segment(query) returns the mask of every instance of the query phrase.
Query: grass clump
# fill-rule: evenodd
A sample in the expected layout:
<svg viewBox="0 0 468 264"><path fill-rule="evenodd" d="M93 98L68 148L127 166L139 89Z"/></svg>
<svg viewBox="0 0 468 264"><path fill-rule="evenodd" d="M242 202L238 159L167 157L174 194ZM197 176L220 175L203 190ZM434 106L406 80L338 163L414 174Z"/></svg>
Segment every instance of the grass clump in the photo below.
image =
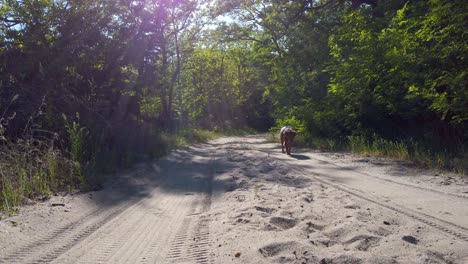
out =
<svg viewBox="0 0 468 264"><path fill-rule="evenodd" d="M369 140L361 136L349 136L349 147L352 152L372 155L389 157L398 159L403 160L410 158L409 153L408 146L406 142L400 141L394 141L383 139L374 134L373 139Z"/></svg>
<svg viewBox="0 0 468 264"><path fill-rule="evenodd" d="M257 131L250 129L227 129L221 130L216 128L212 130L200 129L201 128L196 128L191 130L187 129L182 131L179 133L172 135L165 133L164 136L164 140L169 146L174 147L184 146L187 145L207 142L211 140L225 136L243 136L249 134L253 134Z"/></svg>
<svg viewBox="0 0 468 264"><path fill-rule="evenodd" d="M43 129L38 125L38 121L43 115L44 99L38 110L33 113L29 118L20 136L8 136L7 129L16 116L16 112L9 116L6 115L7 111L11 104L18 100L16 95L5 109L0 119L0 210L12 213L16 211L17 206L21 205L25 201L40 195L49 195L57 190L70 189L78 185L83 182L81 171L81 164L76 160L71 159L69 154L65 151L57 147L61 142L57 133L53 133ZM81 149L75 149L76 154L80 153Z"/></svg>
<svg viewBox="0 0 468 264"><path fill-rule="evenodd" d="M26 199L32 199L39 195L49 195L54 191L58 189L77 185L81 180L71 177L63 177L63 175L73 175L73 171L75 166L71 161L62 155L60 151L56 149L49 143L31 139L14 142L3 140L0 150L0 184L1 188L0 203L2 211L10 212L14 212L17 206L21 205Z"/></svg>
<svg viewBox="0 0 468 264"><path fill-rule="evenodd" d="M421 167L434 169L451 171L465 175L468 169L468 154L465 152L463 147L457 152L434 148L432 144L426 143L412 139L404 140L389 140L383 139L374 134L374 136L369 140L361 136L352 136L348 137L349 141L349 150L356 153L367 155L373 155L394 158L400 160L405 160L410 161Z"/></svg>
<svg viewBox="0 0 468 264"><path fill-rule="evenodd" d="M223 135L220 133L215 131L211 131L202 129L197 129L189 130L187 129L182 131L182 133L175 135L176 141L175 147L192 144L206 142L220 137Z"/></svg>

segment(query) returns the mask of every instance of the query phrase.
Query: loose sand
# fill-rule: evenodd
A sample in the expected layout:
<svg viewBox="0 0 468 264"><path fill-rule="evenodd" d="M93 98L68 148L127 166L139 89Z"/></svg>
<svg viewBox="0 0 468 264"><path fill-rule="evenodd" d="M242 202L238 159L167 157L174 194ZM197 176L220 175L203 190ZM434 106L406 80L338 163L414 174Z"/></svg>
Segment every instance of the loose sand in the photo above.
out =
<svg viewBox="0 0 468 264"><path fill-rule="evenodd" d="M224 138L178 150L158 162L142 164L129 171L113 176L102 192L78 193L46 197L20 209L18 215L8 217L3 215L0 221L0 263L276 263L468 263L468 180L462 176L438 172L420 170L402 162L338 153L324 153L308 150L293 149L293 156L282 154L279 144L266 142L262 136Z"/></svg>

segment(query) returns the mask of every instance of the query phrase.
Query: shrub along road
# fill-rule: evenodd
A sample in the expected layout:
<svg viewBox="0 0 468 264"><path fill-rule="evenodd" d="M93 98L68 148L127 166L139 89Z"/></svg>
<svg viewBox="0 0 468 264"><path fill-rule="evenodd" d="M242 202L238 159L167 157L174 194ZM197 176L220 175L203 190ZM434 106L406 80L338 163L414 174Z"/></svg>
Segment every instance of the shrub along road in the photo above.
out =
<svg viewBox="0 0 468 264"><path fill-rule="evenodd" d="M375 158L368 158L339 153L324 153L293 149L293 156L282 154L278 144L265 141L262 136L224 138L178 150L154 164L141 164L132 170L116 176L103 191L62 196L44 197L43 201L21 208L17 216L0 219L0 263L231 263L466 263L468 258L468 181L456 175L436 175L432 172L418 170L404 163Z"/></svg>

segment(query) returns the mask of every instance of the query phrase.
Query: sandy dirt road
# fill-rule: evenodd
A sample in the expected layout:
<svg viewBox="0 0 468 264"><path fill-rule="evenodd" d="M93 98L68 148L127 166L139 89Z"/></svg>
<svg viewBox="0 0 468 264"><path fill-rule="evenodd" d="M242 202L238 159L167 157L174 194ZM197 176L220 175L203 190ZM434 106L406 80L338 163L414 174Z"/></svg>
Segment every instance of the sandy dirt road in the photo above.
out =
<svg viewBox="0 0 468 264"><path fill-rule="evenodd" d="M399 162L337 153L321 153L308 150L293 150L293 156L282 154L278 144L266 142L262 136L224 138L178 150L158 162L138 165L135 169L116 176L102 191L89 193L58 196L22 208L17 216L0 219L0 263L321 263L468 263L468 180L462 177L421 171Z"/></svg>

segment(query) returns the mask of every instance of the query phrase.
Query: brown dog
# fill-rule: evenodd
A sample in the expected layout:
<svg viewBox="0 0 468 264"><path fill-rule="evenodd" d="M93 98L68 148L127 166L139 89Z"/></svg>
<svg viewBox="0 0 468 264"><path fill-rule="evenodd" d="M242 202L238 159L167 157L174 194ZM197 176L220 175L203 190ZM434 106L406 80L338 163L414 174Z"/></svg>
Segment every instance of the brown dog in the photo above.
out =
<svg viewBox="0 0 468 264"><path fill-rule="evenodd" d="M290 127L286 126L282 128L281 127L280 134L282 150L282 153L285 153L284 148L285 146L286 148L286 153L289 155L291 155L291 150L293 142L294 139L297 133Z"/></svg>

